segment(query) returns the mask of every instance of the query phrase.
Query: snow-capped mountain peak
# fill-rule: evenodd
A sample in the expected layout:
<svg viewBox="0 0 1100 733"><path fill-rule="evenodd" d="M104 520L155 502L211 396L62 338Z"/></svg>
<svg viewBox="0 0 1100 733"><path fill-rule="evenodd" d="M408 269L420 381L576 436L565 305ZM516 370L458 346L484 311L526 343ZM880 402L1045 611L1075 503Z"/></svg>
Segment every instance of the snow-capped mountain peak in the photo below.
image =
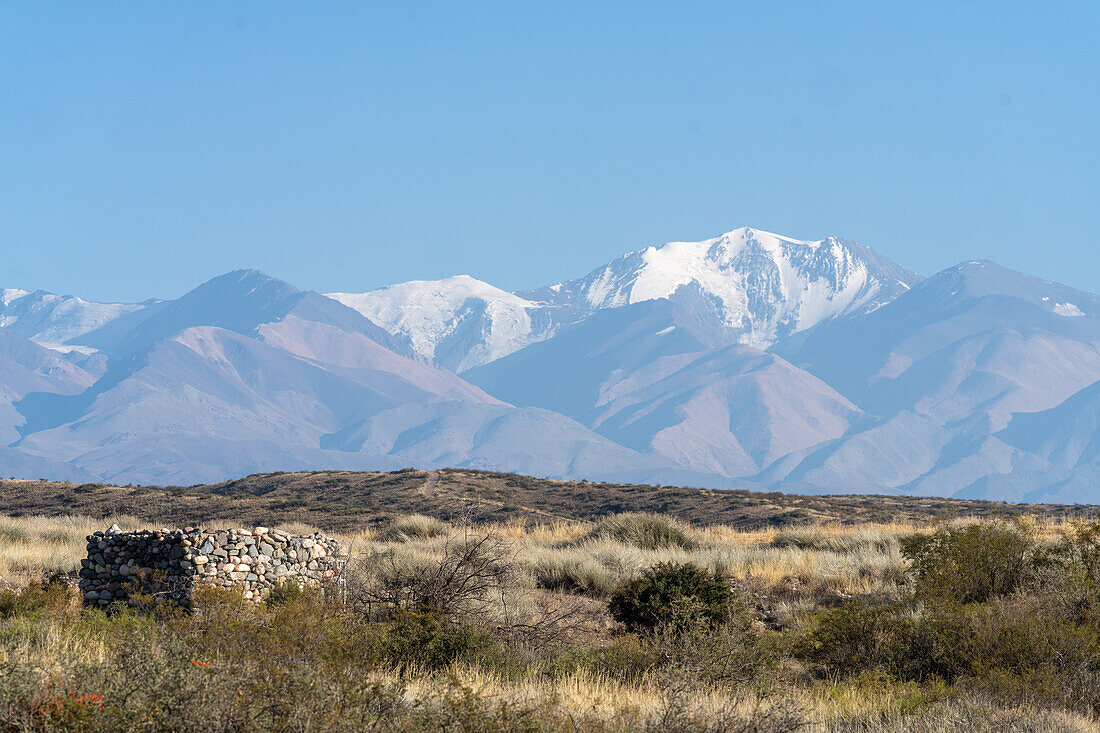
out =
<svg viewBox="0 0 1100 733"><path fill-rule="evenodd" d="M888 302L919 280L919 276L857 244L833 237L815 241L801 240L745 227L699 242L671 242L624 255L583 278L522 295L573 310L578 318L602 308L616 308L648 300L673 298L681 287L694 287L712 302L722 328L730 332L731 340L765 348L780 339L835 316Z"/></svg>
<svg viewBox="0 0 1100 733"><path fill-rule="evenodd" d="M74 296L54 294L39 290L33 292L20 289L5 289L0 292L0 326L26 337L42 346L61 352L91 350L68 343L73 339L98 328L122 315L142 309L145 304L121 303L104 303L89 301Z"/></svg>
<svg viewBox="0 0 1100 733"><path fill-rule="evenodd" d="M30 291L19 289L2 289L0 292L0 305L7 306L13 302L30 294Z"/></svg>
<svg viewBox="0 0 1100 733"><path fill-rule="evenodd" d="M729 232L714 238L696 242L671 242L628 254L602 268L594 278L590 275L583 290L586 301L594 308L617 307L644 301L671 297L680 286L694 282L704 286L705 291L737 297L740 284L737 273L747 270L758 271L763 264L789 264L796 259L806 260L828 242L834 260L861 275L860 263L852 263L834 239L811 242L792 239L745 227ZM792 267L780 267L774 274L779 278L774 284L780 287L797 278Z"/></svg>
<svg viewBox="0 0 1100 733"><path fill-rule="evenodd" d="M467 275L459 275L432 281L411 281L364 293L331 293L330 297L358 311L375 323L408 342L416 352L460 372L503 356L537 339L532 334L531 310L540 305Z"/></svg>

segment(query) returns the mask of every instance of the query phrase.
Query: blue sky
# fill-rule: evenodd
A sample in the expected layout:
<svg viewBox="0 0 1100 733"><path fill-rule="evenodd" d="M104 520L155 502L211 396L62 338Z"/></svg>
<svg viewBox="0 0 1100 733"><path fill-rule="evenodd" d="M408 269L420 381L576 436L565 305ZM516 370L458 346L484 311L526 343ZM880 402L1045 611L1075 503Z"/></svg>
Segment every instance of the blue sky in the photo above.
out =
<svg viewBox="0 0 1100 733"><path fill-rule="evenodd" d="M229 269L252 266L310 289L359 291L398 281L467 273L512 290L577 276L626 251L674 239L701 239L744 224L805 239L834 234L855 239L926 275L969 257L986 259L1085 289L1100 291L1096 232L1100 221L1100 3L366 3L190 2L131 4L80 2L0 5L0 286L39 288L99 299L170 297Z"/></svg>

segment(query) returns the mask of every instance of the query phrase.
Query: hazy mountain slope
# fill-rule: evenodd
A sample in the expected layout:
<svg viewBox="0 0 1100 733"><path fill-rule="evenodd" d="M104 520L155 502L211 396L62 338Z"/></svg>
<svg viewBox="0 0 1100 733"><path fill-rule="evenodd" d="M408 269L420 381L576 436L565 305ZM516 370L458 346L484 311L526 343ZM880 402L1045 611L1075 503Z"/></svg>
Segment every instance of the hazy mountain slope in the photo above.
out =
<svg viewBox="0 0 1100 733"><path fill-rule="evenodd" d="M534 475L585 477L626 474L647 477L675 466L657 457L645 456L594 434L582 425L555 412L534 408L518 410L508 405L483 405L473 408L452 402L429 405L407 405L373 415L324 440L321 445L346 450L397 456L416 465L486 468L503 465L522 465Z"/></svg>
<svg viewBox="0 0 1100 733"><path fill-rule="evenodd" d="M790 457L761 476L764 481L803 481L822 490L880 486L904 491L952 495L991 475L1044 470L1046 459L1019 445L1011 445L995 435L1019 412L1033 412L1054 407L1081 388L1100 379L1100 298L1056 284L1025 276L987 262L969 262L939 273L877 311L824 324L807 335L777 346L775 350L837 388L863 409L887 418L884 423L851 434L798 461Z"/></svg>
<svg viewBox="0 0 1100 733"><path fill-rule="evenodd" d="M69 481L77 483L94 482L101 480L99 476L68 463L55 461L31 455L19 450L7 447L0 447L0 477L25 479L46 478L56 481Z"/></svg>
<svg viewBox="0 0 1100 733"><path fill-rule="evenodd" d="M803 338L777 345L774 351L825 380L863 408L885 416L906 408L944 423L963 421L988 421L991 432L1004 426L1013 412L1036 411L1055 406L1080 389L1100 378L1100 297L1011 271L989 262L968 262L941 272L875 312L824 324Z"/></svg>
<svg viewBox="0 0 1100 733"><path fill-rule="evenodd" d="M779 457L842 435L859 416L858 409L817 379L777 357L748 346L721 346L706 323L708 301L694 288L682 288L669 300L654 300L598 313L550 339L465 374L472 382L514 404L547 408L574 418L621 445L662 456L689 470L728 476L751 475Z"/></svg>
<svg viewBox="0 0 1100 733"><path fill-rule="evenodd" d="M596 314L586 321L566 329L552 339L537 343L485 366L468 371L463 377L487 391L515 404L553 409L588 424L597 422L600 407L619 383L634 380L657 381L705 352L725 345L701 324L691 306L699 303L698 299L683 293L684 306L667 301L652 301Z"/></svg>
<svg viewBox="0 0 1100 733"><path fill-rule="evenodd" d="M299 290L290 284L270 277L256 270L238 270L215 278L203 284L176 300L168 302L147 317L136 321L124 333L112 334L112 344L107 346L116 356L132 353L192 326L213 326L246 335L254 334L258 326L295 314L311 320L363 335L392 350L412 357L411 350L384 330L352 310L316 293Z"/></svg>
<svg viewBox="0 0 1100 733"><path fill-rule="evenodd" d="M174 301L98 305L67 296L4 290L0 299L0 373L0 474L43 474L188 484L272 469L464 466L563 477L825 492L885 492L1070 501L1095 500L1100 458L1100 297L979 261L966 262L925 280L854 242L831 238L812 243L742 228L703 242L675 242L625 255L579 279L524 293L507 293L469 277L406 283L363 294L318 295L247 269L215 278ZM38 346L24 334L70 352L63 354Z"/></svg>
<svg viewBox="0 0 1100 733"><path fill-rule="evenodd" d="M336 326L291 314L275 322L262 324L256 329L256 337L265 344L355 382L383 389L397 400L405 402L420 402L433 399L457 399L475 403L500 404L498 400L443 369L419 360L390 351L362 333L344 330Z"/></svg>
<svg viewBox="0 0 1100 733"><path fill-rule="evenodd" d="M753 479L763 486L781 485L796 487L809 493L834 492L900 492L899 488L932 469L950 437L936 421L910 412L902 412L865 428L807 450L793 453L778 460Z"/></svg>
<svg viewBox="0 0 1100 733"><path fill-rule="evenodd" d="M0 393L10 398L18 398L31 391L70 392L86 387L94 381L87 373L62 356L23 337L6 328L0 328Z"/></svg>
<svg viewBox="0 0 1100 733"><path fill-rule="evenodd" d="M1002 496L1011 501L1032 502L1054 501L1067 504L1087 504L1097 498L1097 487L1100 483L1100 466L1085 464L1067 474L1051 468L1035 471L1020 471L991 474L978 480L956 495L961 499L982 499L992 496Z"/></svg>
<svg viewBox="0 0 1100 733"><path fill-rule="evenodd" d="M608 403L596 431L629 446L643 442L655 452L691 469L735 477L752 474L779 458L844 434L860 416L859 410L825 384L779 358L746 346L733 346L701 356L686 367L653 384L619 396Z"/></svg>
<svg viewBox="0 0 1100 733"><path fill-rule="evenodd" d="M94 378L56 352L46 349L7 329L0 328L0 445L9 443L19 437L16 428L24 421L12 404L31 392L70 394L81 391L94 382ZM4 475L8 464L15 459L9 456L0 458L0 475Z"/></svg>
<svg viewBox="0 0 1100 733"><path fill-rule="evenodd" d="M30 453L69 462L112 480L191 482L209 476L274 463L285 467L300 462L314 466L337 460L318 451L320 437L363 411L386 409L402 401L380 389L352 382L253 339L216 327L194 327L156 344L129 363L113 367L91 391L61 400L20 404L33 430L17 445Z"/></svg>
<svg viewBox="0 0 1100 733"><path fill-rule="evenodd" d="M1049 499L1068 502L1084 502L1097 496L1097 482L1100 478L1100 381L1080 391L1056 407L1040 412L1015 415L1007 428L996 435L998 439L1034 458L1035 464L1024 470L991 472L969 486L960 495L969 497L1008 496L1030 501Z"/></svg>
<svg viewBox="0 0 1100 733"><path fill-rule="evenodd" d="M1004 442L1044 458L1057 468L1066 471L1086 463L1100 463L1100 380L1078 392L1058 406L1041 412L1016 415L1006 429L998 434Z"/></svg>

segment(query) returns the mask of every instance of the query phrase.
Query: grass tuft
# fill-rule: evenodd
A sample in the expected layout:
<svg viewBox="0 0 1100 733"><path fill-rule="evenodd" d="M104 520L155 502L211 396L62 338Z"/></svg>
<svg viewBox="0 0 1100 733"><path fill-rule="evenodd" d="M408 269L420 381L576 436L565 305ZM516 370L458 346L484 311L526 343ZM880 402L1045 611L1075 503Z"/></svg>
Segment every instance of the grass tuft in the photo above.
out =
<svg viewBox="0 0 1100 733"><path fill-rule="evenodd" d="M547 552L539 555L529 566L537 587L558 592L586 595L597 599L607 599L617 583L617 576L607 568L592 558L568 554Z"/></svg>
<svg viewBox="0 0 1100 733"><path fill-rule="evenodd" d="M669 517L650 513L628 513L608 517L600 521L586 539L593 540L611 540L645 550L657 550L671 548L677 548L689 550L698 547L698 543L692 535L691 529L683 523Z"/></svg>
<svg viewBox="0 0 1100 733"><path fill-rule="evenodd" d="M430 539L446 535L450 528L448 524L433 517L417 514L396 518L384 533L384 538L392 541L405 542Z"/></svg>
<svg viewBox="0 0 1100 733"><path fill-rule="evenodd" d="M775 548L788 548L844 554L866 551L886 552L898 546L896 538L879 533L863 530L855 532L848 531L843 533L831 532L822 527L811 526L784 530L775 535L768 546Z"/></svg>

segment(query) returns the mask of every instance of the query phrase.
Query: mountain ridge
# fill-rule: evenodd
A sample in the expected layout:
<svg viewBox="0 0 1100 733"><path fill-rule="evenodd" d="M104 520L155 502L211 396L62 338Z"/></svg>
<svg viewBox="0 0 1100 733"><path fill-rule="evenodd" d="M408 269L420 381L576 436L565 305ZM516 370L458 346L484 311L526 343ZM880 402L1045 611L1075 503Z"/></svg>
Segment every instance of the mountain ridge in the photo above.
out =
<svg viewBox="0 0 1100 733"><path fill-rule="evenodd" d="M988 260L965 260L926 279L862 245L837 237L803 241L745 227L699 242L671 242L628 253L576 279L513 294L467 276L398 284L366 293L315 294L251 269L225 273L172 300L103 304L23 289L0 294L0 433L8 438L0 454L0 473L44 470L114 480L194 482L277 468L385 469L405 465L509 470L557 477L787 490L1089 500L1091 479L1100 477L1100 410L1094 388L1100 381L1100 297L1008 269Z"/></svg>
<svg viewBox="0 0 1100 733"><path fill-rule="evenodd" d="M396 468L408 459L480 466L487 452L501 464L522 468L535 461L543 471L569 474L580 457L593 466L604 463L613 468L646 461L559 415L525 411L506 404L423 358L386 347L390 336L356 312L335 301L252 271L237 271L206 282L132 326L110 350L108 369L92 385L74 394L32 393L14 404L25 420L12 447L40 460L62 462L110 480L193 482L271 467ZM542 456L515 453L493 433L503 419L516 434L539 433L557 441L557 449ZM377 453L328 444L328 437L372 417ZM410 452L413 445L400 439L414 431L428 432L435 447L450 442L465 446L465 452Z"/></svg>

